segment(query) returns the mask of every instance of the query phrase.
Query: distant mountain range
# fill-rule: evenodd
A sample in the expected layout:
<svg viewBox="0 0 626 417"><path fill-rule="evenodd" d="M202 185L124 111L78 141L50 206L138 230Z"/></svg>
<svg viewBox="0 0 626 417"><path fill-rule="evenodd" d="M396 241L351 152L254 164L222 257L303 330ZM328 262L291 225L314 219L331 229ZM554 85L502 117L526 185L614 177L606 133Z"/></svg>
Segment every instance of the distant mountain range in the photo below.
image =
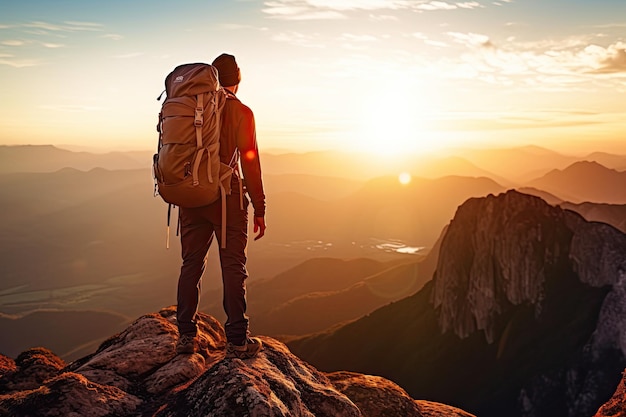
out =
<svg viewBox="0 0 626 417"><path fill-rule="evenodd" d="M510 191L501 195L470 199L460 207L443 238L434 278L414 295L380 308L369 315L337 329L289 342L292 351L318 368L328 371L342 369L377 374L398 382L411 394L456 405L482 417L554 416L589 417L610 397L620 379L626 360L621 342L625 326L626 297L622 289L626 271L626 235L606 224L587 222L579 214L549 205L539 198Z"/></svg>
<svg viewBox="0 0 626 417"><path fill-rule="evenodd" d="M275 154L262 152L261 157L264 173L268 175L295 175L299 174L346 179L359 182L381 176L397 175L402 172L407 172L416 177L433 178L452 175L457 176L488 177L506 187L520 186L555 169L561 170L578 161L594 161L608 168L620 171L626 170L626 155L597 152L582 156L564 155L535 145L511 148L483 149L462 149L439 156L399 156L391 160L375 158L368 154L327 151ZM129 169L149 169L152 159L153 150L112 152L106 153L75 152L48 145L26 145L0 146L0 174L14 172L51 172L67 167L84 170L100 167L108 170Z"/></svg>
<svg viewBox="0 0 626 417"><path fill-rule="evenodd" d="M527 185L555 194L565 200L575 203L587 202L621 204L626 204L626 172L610 169L596 162L584 161L579 161L562 170L556 169L551 171L540 178L530 181Z"/></svg>
<svg viewBox="0 0 626 417"><path fill-rule="evenodd" d="M14 146L0 145L0 174L19 172L51 172L66 168L72 168L80 170L89 170L95 168L103 168L111 170L149 168L151 161L151 155L148 151L99 153L83 152L76 152L63 149L50 145L22 145Z"/></svg>

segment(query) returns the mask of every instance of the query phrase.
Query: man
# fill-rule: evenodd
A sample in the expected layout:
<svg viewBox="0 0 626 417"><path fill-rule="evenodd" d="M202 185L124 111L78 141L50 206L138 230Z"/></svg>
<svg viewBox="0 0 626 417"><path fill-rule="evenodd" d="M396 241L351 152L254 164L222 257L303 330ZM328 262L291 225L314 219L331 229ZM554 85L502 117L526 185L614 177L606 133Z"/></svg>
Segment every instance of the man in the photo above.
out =
<svg viewBox="0 0 626 417"><path fill-rule="evenodd" d="M254 226L255 240L263 237L266 228L265 217L265 200L256 138L254 117L252 111L235 97L242 77L234 55L222 54L211 63L218 69L220 83L228 93L222 115L220 138L220 161L235 168L240 157L243 178L239 178L237 169L232 181L232 193L226 197L226 248L221 247L222 200L207 206L198 208L180 208L181 241L183 262L178 283L178 297L177 318L180 337L177 346L177 353L194 353L197 348L197 326L195 320L198 306L200 281L206 262L206 257L214 236L218 239L223 285L223 304L227 317L225 328L227 340L227 357L252 358L258 353L262 345L260 339L249 337L249 327L246 312L246 292L245 281L248 276L246 265L247 230L249 201L245 194L249 195L254 211ZM243 180L244 187L239 183Z"/></svg>

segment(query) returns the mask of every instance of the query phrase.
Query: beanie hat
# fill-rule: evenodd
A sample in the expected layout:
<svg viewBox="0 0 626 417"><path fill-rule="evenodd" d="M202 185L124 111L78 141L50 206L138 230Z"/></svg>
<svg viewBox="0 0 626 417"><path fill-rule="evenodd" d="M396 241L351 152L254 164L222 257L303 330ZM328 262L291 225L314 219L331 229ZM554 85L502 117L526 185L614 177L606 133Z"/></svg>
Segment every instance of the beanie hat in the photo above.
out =
<svg viewBox="0 0 626 417"><path fill-rule="evenodd" d="M240 70L237 64L234 56L224 53L219 56L213 61L212 65L217 68L219 77L219 81L221 85L226 87L231 86L237 85L241 80Z"/></svg>

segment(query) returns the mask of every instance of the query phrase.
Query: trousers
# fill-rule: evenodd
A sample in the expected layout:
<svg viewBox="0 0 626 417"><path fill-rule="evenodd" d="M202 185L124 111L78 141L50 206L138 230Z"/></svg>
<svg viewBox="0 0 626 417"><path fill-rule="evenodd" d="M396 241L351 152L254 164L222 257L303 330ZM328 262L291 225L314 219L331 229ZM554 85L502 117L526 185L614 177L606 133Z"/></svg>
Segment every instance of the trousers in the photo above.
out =
<svg viewBox="0 0 626 417"><path fill-rule="evenodd" d="M247 255L246 251L248 236L248 209L249 201L244 194L243 200L244 204L242 211L239 194L234 193L226 197L226 247L221 249L221 216L222 204L221 199L210 205L197 208L179 208L182 257L182 264L178 282L177 299L177 320L179 333L196 336L197 330L196 318L200 296L200 284L207 260L207 255L214 237L218 239L219 257L221 266L223 287L223 305L227 319L224 325L227 341L239 345L243 344L248 336L249 319L246 315L247 302L245 282L248 276L246 267Z"/></svg>

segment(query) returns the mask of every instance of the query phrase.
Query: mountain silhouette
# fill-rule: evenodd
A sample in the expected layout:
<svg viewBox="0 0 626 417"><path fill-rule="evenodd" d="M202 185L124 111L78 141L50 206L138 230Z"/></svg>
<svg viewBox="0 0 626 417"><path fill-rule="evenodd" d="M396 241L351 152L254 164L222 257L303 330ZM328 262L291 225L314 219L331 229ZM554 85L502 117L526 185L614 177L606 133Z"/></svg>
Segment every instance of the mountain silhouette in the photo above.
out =
<svg viewBox="0 0 626 417"><path fill-rule="evenodd" d="M563 201L562 199L556 196L545 191L530 187L519 187L515 189L523 194L527 194L536 196L542 199L551 205L560 205Z"/></svg>
<svg viewBox="0 0 626 417"><path fill-rule="evenodd" d="M18 145L12 146L0 145L0 174L8 173L41 172L51 172L66 168L72 168L84 171L99 167L111 170L123 170L145 168L149 168L151 161L151 152L112 152L104 153L76 152L63 149L50 145Z"/></svg>
<svg viewBox="0 0 626 417"><path fill-rule="evenodd" d="M613 393L626 363L622 341L626 307L626 235L606 224L586 221L576 213L549 205L537 197L510 191L501 195L469 199L457 211L443 238L433 280L414 295L379 309L369 315L333 331L288 342L292 351L323 371L344 369L379 375L394 380L411 394L458 406L480 416L591 416ZM350 346L368 346L357 352Z"/></svg>
<svg viewBox="0 0 626 417"><path fill-rule="evenodd" d="M531 181L527 185L549 192L567 201L574 203L588 202L622 204L626 204L626 187L622 186L626 183L626 172L620 172L606 167L596 162L584 161L579 161L562 170L555 169L541 177Z"/></svg>
<svg viewBox="0 0 626 417"><path fill-rule="evenodd" d="M605 152L594 152L582 158L583 160L594 161L606 167L620 171L626 171L626 155L618 155Z"/></svg>
<svg viewBox="0 0 626 417"><path fill-rule="evenodd" d="M578 160L578 158L566 155L544 148L537 146L532 145L509 148L475 149L461 150L458 154L481 168L520 184L544 174L553 169L562 169L570 165Z"/></svg>
<svg viewBox="0 0 626 417"><path fill-rule="evenodd" d="M567 202L563 202L558 205L565 209L575 211L582 215L586 220L606 223L611 225L623 232L626 233L626 204L618 204L590 203L588 202L576 204Z"/></svg>
<svg viewBox="0 0 626 417"><path fill-rule="evenodd" d="M34 348L23 352L14 360L0 354L0 414L14 416L59 416L76 415L92 417L109 416L156 416L217 417L240 416L401 417L474 417L458 408L423 400L414 400L399 386L381 377L344 372L325 375L295 356L282 343L267 337L262 337L264 347L256 358L243 361L239 359L225 359L225 337L223 328L214 318L201 313L198 318L199 353L176 356L175 347L178 338L174 306L158 312L141 316L123 331L109 338L93 353L68 364L46 348Z"/></svg>
<svg viewBox="0 0 626 417"><path fill-rule="evenodd" d="M345 178L303 174L283 174L277 175L265 174L263 180L265 193L268 195L275 195L281 193L299 193L311 198L322 201L329 201L348 196L363 186L364 180L353 180Z"/></svg>

